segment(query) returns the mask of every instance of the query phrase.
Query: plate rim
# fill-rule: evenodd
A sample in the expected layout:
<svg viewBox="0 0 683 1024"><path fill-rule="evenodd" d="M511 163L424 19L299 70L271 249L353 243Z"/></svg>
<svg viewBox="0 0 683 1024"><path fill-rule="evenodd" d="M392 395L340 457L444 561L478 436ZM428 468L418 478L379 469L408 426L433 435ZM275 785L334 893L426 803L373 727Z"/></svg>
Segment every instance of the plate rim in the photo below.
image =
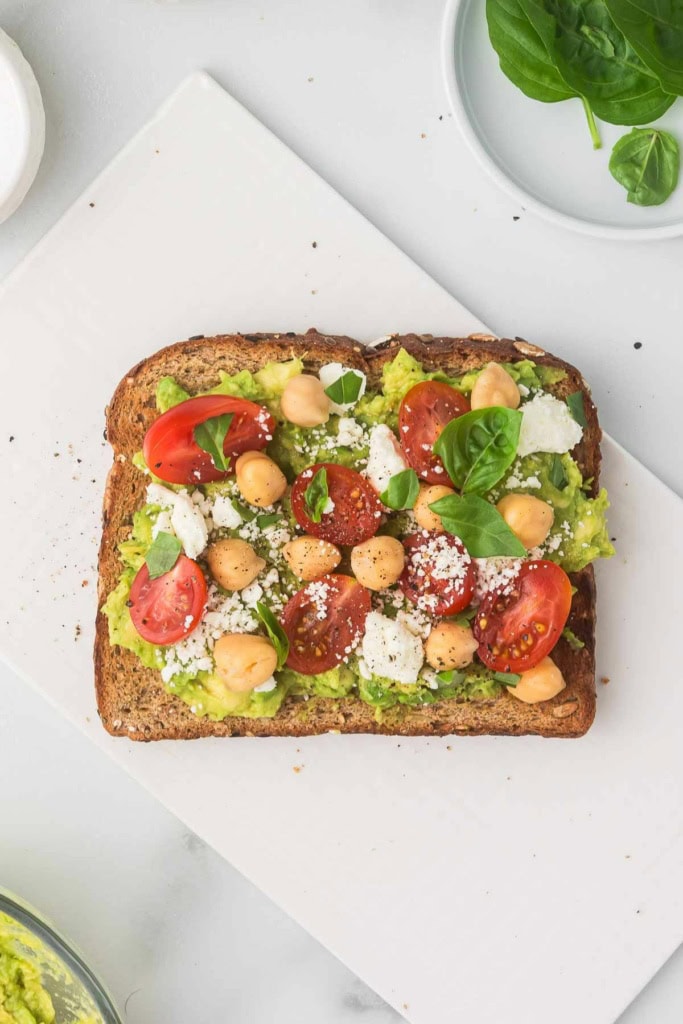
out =
<svg viewBox="0 0 683 1024"><path fill-rule="evenodd" d="M458 25L471 0L446 0L441 26L440 42L442 73L449 104L454 119L470 150L490 177L502 191L528 209L554 224L584 235L616 240L637 241L649 241L678 237L683 234L683 218L674 224L642 227L617 227L592 221L564 213L537 198L509 178L485 148L473 126L464 103L456 70L456 63L453 58Z"/></svg>

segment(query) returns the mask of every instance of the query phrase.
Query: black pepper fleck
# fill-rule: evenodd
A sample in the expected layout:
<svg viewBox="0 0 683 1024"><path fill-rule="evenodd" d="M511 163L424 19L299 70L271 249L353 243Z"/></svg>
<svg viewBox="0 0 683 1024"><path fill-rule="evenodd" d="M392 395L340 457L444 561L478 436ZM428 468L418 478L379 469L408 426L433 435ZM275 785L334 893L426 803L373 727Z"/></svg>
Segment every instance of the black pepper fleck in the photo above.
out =
<svg viewBox="0 0 683 1024"><path fill-rule="evenodd" d="M94 202L90 202L89 204L90 208L94 208L95 207L95 203Z"/></svg>
<svg viewBox="0 0 683 1024"><path fill-rule="evenodd" d="M312 248L317 248L317 241L313 241L312 244Z"/></svg>
<svg viewBox="0 0 683 1024"><path fill-rule="evenodd" d="M15 440L15 436L14 435L10 435L9 437L9 441L10 443L14 441Z"/></svg>
<svg viewBox="0 0 683 1024"><path fill-rule="evenodd" d="M513 216L513 222L514 220L516 222L520 220L520 217L518 216Z"/></svg>
<svg viewBox="0 0 683 1024"><path fill-rule="evenodd" d="M642 348L642 343L640 342L635 342L633 348L634 346L634 349L638 350Z"/></svg>

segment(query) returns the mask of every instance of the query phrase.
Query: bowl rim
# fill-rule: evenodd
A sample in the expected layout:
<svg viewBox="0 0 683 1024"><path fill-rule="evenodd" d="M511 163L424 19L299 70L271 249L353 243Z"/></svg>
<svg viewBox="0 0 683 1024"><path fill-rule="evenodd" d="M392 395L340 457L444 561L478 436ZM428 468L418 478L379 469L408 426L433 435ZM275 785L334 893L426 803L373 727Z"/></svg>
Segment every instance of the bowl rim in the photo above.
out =
<svg viewBox="0 0 683 1024"><path fill-rule="evenodd" d="M592 221L564 213L537 198L509 178L487 152L473 127L464 102L455 60L458 25L471 0L446 0L441 26L441 36L440 41L442 72L449 103L454 119L471 151L494 182L513 199L552 223L585 235L614 240L645 241L679 237L683 232L683 219L674 224L639 227L617 227Z"/></svg>
<svg viewBox="0 0 683 1024"><path fill-rule="evenodd" d="M16 921L50 949L59 958L96 1003L96 1008L102 1016L103 1024L124 1024L107 989L87 963L81 951L35 908L21 897L0 886L0 911Z"/></svg>

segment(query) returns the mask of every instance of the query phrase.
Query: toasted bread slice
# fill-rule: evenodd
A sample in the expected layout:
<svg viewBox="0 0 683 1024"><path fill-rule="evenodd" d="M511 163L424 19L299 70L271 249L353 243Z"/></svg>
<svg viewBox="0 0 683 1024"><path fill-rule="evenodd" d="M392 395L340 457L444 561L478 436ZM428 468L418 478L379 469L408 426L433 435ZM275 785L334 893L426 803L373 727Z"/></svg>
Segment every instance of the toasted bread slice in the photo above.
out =
<svg viewBox="0 0 683 1024"><path fill-rule="evenodd" d="M274 719L228 718L220 723L195 716L181 700L165 691L157 670L145 668L132 652L109 644L107 619L98 609L95 646L95 675L98 709L103 725L112 734L137 740L190 739L208 736L305 736L329 731L410 735L493 734L574 737L584 735L594 719L596 698L594 676L595 587L592 566L571 577L576 590L568 625L586 646L574 651L562 638L552 653L568 685L551 701L528 705L505 693L493 700L472 702L449 701L418 708L402 706L385 711L379 724L372 707L357 699L303 698L287 697ZM161 377L172 374L191 394L214 387L220 371L257 370L269 362L299 357L312 372L332 360L364 370L370 387L379 387L383 365L403 346L429 368L459 374L493 360L511 362L526 359L566 370L566 379L550 388L559 398L581 390L588 423L582 441L573 454L597 494L600 463L600 427L588 387L578 370L523 340L501 340L482 335L461 339L397 336L370 350L347 337L330 337L311 330L306 334L223 335L211 338L198 337L167 347L137 365L121 381L106 412L106 433L115 457L106 485L99 564L98 606L116 585L121 569L116 545L129 534L133 512L145 502L146 478L131 464L131 456L141 449L145 432L156 416L155 387Z"/></svg>

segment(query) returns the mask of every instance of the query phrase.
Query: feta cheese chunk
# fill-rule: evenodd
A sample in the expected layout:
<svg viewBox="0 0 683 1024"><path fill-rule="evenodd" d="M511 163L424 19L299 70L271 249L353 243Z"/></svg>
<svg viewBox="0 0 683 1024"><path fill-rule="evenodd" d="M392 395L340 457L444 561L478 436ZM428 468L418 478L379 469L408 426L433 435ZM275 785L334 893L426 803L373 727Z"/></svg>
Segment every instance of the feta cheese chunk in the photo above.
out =
<svg viewBox="0 0 683 1024"><path fill-rule="evenodd" d="M374 675L386 678L399 683L410 684L416 683L424 660L423 646L421 640L402 622L391 619L376 611L372 611L367 616L361 650L364 666Z"/></svg>
<svg viewBox="0 0 683 1024"><path fill-rule="evenodd" d="M273 691L277 685L276 679L272 676L258 686L254 688L253 693L265 693Z"/></svg>
<svg viewBox="0 0 683 1024"><path fill-rule="evenodd" d="M151 483L147 486L146 493L146 501L148 504L157 505L164 509L171 509L175 507L176 492L158 483Z"/></svg>
<svg viewBox="0 0 683 1024"><path fill-rule="evenodd" d="M219 494L215 497L212 509L212 516L215 527L223 527L231 529L236 529L240 527L243 522L239 513L235 508L230 498L224 495Z"/></svg>
<svg viewBox="0 0 683 1024"><path fill-rule="evenodd" d="M365 392L367 384L367 379L365 374L361 371L355 368L347 367L339 362L326 364L319 369L319 378L325 390L347 373L352 372L358 376L361 380L358 396L354 402L339 404L331 401L330 409L331 413L342 414L352 408Z"/></svg>
<svg viewBox="0 0 683 1024"><path fill-rule="evenodd" d="M192 559L196 559L206 547L208 539L208 528L201 511L186 492L180 492L175 497L175 504L171 514L171 522L173 529L187 556Z"/></svg>
<svg viewBox="0 0 683 1024"><path fill-rule="evenodd" d="M522 420L517 455L521 457L536 452L544 452L562 454L570 451L582 438L582 428L573 418L566 403L544 392L522 406Z"/></svg>
<svg viewBox="0 0 683 1024"><path fill-rule="evenodd" d="M364 446L366 439L365 431L361 423L350 417L340 417L338 424L338 428L337 441L338 445L354 448Z"/></svg>
<svg viewBox="0 0 683 1024"><path fill-rule="evenodd" d="M396 438L388 426L384 424L378 424L371 429L369 455L365 475L378 493L382 493L387 488L390 478L407 468Z"/></svg>

